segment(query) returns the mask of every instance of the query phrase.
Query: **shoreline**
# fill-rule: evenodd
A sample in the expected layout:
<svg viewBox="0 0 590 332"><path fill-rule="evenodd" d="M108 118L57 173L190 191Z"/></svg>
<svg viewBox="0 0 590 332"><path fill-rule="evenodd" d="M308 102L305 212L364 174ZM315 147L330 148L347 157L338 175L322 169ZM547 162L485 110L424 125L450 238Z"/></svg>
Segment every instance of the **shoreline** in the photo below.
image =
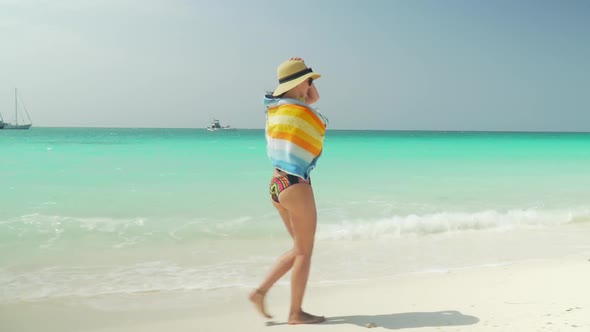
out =
<svg viewBox="0 0 590 332"><path fill-rule="evenodd" d="M109 298L119 303L118 297L129 298L128 304L135 306L134 298L142 298L142 294L160 294L164 298L186 293L197 299L205 295L210 299L229 296L237 290L255 288L273 264L278 254L290 248L291 242L286 238L270 238L264 241L252 240L213 241L169 247L163 252L162 247L129 249L89 253L83 250L78 253L64 250L49 252L26 264L13 258L5 262L0 279L4 279L6 289L0 293L0 306L27 303L57 303L77 301L83 306L88 302L100 301L102 307L108 307ZM582 255L590 257L590 228L586 225L568 225L570 226L521 230L463 232L422 236L342 241L317 240L308 286L312 288L352 286L368 282L376 282L450 273L461 273L490 268L499 269L516 265L555 260ZM289 287L289 278L285 277L277 282L277 287Z"/></svg>
<svg viewBox="0 0 590 332"><path fill-rule="evenodd" d="M401 275L393 277L337 284L309 285L305 301L305 309L315 314L327 315L327 323L297 327L302 330L357 331L371 323L382 329L410 329L420 331L581 331L590 327L590 299L587 295L587 282L590 278L590 258L579 254L557 259L528 261L504 265L425 273ZM277 285L268 295L267 308L276 317L270 324L259 316L247 300L248 289L240 288L203 292L150 293L121 295L118 299L107 296L91 299L61 299L0 305L0 319L2 331L90 331L94 332L151 331L279 331L294 328L285 324L290 291L286 285Z"/></svg>

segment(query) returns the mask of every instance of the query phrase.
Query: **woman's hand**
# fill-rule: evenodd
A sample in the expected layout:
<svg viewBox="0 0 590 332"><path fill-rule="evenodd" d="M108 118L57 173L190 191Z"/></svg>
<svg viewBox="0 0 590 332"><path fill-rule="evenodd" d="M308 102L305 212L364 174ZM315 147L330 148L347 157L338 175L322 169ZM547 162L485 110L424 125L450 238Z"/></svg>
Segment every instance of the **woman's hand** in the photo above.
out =
<svg viewBox="0 0 590 332"><path fill-rule="evenodd" d="M312 81L311 87L310 85L309 88L308 88L305 100L306 103L310 105L318 101L320 97L315 85L316 84Z"/></svg>
<svg viewBox="0 0 590 332"><path fill-rule="evenodd" d="M314 83L312 82L311 87L310 85L308 89L305 98L305 102L310 105L318 101L319 99L319 94ZM303 58L297 57L293 57L289 60L300 61L304 62Z"/></svg>

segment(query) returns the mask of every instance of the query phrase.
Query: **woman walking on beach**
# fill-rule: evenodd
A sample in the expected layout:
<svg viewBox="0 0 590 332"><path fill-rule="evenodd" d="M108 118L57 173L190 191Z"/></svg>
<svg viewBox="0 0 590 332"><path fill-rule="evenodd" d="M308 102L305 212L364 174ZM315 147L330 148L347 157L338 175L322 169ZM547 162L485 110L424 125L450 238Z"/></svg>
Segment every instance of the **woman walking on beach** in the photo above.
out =
<svg viewBox="0 0 590 332"><path fill-rule="evenodd" d="M326 119L310 106L320 98L313 81L321 76L309 69L301 58L291 58L280 65L277 71L279 84L273 93L265 96L265 104L267 111L266 134L268 155L271 160L274 170L270 186L270 194L272 203L277 210L293 240L293 248L282 255L258 288L251 293L249 297L259 311L267 318L272 318L265 310L264 301L266 293L282 276L292 269L291 280L291 302L288 324L311 324L324 322L326 318L307 313L302 310L302 302L309 275L317 221L317 214L314 196L309 175L322 151L326 125Z"/></svg>

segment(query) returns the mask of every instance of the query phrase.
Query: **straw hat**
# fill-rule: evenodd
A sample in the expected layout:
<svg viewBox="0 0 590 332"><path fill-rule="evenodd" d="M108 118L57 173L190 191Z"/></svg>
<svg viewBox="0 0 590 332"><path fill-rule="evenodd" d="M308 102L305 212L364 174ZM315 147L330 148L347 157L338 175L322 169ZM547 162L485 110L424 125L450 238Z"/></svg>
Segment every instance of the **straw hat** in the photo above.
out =
<svg viewBox="0 0 590 332"><path fill-rule="evenodd" d="M295 87L309 78L316 79L320 77L321 75L313 72L311 68L308 68L302 60L288 60L279 65L277 70L277 74L279 82L279 86L274 90L273 96L278 96L286 92Z"/></svg>

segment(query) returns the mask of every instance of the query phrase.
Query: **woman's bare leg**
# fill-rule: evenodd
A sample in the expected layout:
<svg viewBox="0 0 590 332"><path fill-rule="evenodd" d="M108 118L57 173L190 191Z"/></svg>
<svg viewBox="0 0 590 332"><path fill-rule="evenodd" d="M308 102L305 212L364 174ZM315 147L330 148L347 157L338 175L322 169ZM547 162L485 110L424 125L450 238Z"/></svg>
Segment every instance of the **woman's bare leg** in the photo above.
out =
<svg viewBox="0 0 590 332"><path fill-rule="evenodd" d="M291 284L291 306L288 323L291 324L307 324L324 322L325 318L320 316L316 316L306 313L302 310L302 303L309 275L317 222L317 214L313 192L311 185L305 184L298 184L290 187L280 195L281 205L287 209L291 224L291 228L294 241L294 246L293 251L294 259Z"/></svg>
<svg viewBox="0 0 590 332"><path fill-rule="evenodd" d="M283 254L278 260L259 287L250 294L249 298L251 302L253 302L259 312L268 319L273 317L267 313L265 309L264 300L266 294L271 287L283 276L291 269L295 260L295 257L293 249L291 249ZM279 213L290 235L293 237L293 232L291 226L288 210L283 207L279 204L273 201L273 204Z"/></svg>

